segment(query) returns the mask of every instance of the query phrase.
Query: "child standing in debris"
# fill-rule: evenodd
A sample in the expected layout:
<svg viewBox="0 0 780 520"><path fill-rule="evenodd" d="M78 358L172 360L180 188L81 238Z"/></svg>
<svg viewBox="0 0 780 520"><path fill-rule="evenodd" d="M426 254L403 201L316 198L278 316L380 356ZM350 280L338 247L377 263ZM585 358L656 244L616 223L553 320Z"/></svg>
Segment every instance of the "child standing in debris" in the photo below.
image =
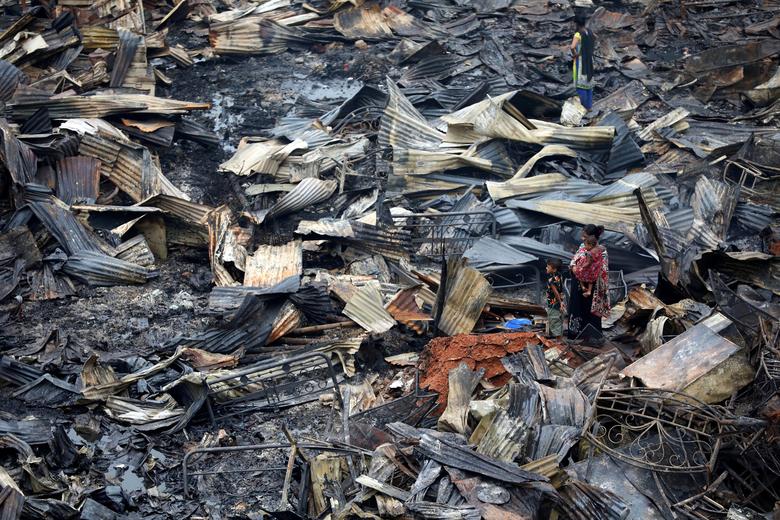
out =
<svg viewBox="0 0 780 520"><path fill-rule="evenodd" d="M579 279L581 289L584 297L589 298L592 293L593 285L596 281L599 273L589 269L594 264L596 255L600 257L602 252L596 238L592 236L587 236L583 242L586 253L580 258L580 266L584 276L591 276L591 279Z"/></svg>
<svg viewBox="0 0 780 520"><path fill-rule="evenodd" d="M582 104L588 111L592 108L593 96L593 60L594 38L592 31L587 26L587 18L581 13L576 15L576 24L577 30L571 43L570 50L573 60L573 75L574 85Z"/></svg>
<svg viewBox="0 0 780 520"><path fill-rule="evenodd" d="M549 259L546 266L547 280L546 308L547 312L547 334L561 340L563 335L563 313L565 313L565 306L562 295L563 293L563 284L561 272L562 264L559 259Z"/></svg>

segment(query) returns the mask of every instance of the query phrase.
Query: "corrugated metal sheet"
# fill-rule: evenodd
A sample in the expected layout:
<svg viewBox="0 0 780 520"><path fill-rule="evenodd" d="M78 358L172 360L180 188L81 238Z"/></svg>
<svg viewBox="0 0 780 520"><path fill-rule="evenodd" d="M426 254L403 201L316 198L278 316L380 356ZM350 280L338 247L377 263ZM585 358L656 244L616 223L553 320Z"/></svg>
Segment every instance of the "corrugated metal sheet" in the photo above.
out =
<svg viewBox="0 0 780 520"><path fill-rule="evenodd" d="M751 231L758 232L769 226L772 221L773 210L770 206L764 205L759 205L748 203L738 203L735 210L734 217L734 222L739 225Z"/></svg>
<svg viewBox="0 0 780 520"><path fill-rule="evenodd" d="M125 29L118 29L119 42L111 74L109 87L114 88L122 85L141 41L141 37Z"/></svg>
<svg viewBox="0 0 780 520"><path fill-rule="evenodd" d="M302 245L300 241L293 241L280 246L261 245L251 256L247 256L245 267L244 286L263 288L272 287L290 277L302 275Z"/></svg>
<svg viewBox="0 0 780 520"><path fill-rule="evenodd" d="M668 227L683 234L687 234L688 231L693 223L694 215L692 208L681 208L664 214L667 226Z"/></svg>
<svg viewBox="0 0 780 520"><path fill-rule="evenodd" d="M93 203L99 195L100 173L100 161L92 157L75 156L73 157L66 157L57 162L57 179L56 192L58 197L66 204L72 204L76 202L82 202Z"/></svg>
<svg viewBox="0 0 780 520"><path fill-rule="evenodd" d="M314 178L305 178L291 191L283 196L268 212L264 218L273 218L282 216L317 204L330 198L337 188L337 182L333 180L322 180Z"/></svg>
<svg viewBox="0 0 780 520"><path fill-rule="evenodd" d="M701 176L696 183L691 201L691 205L695 218L706 222L716 236L725 239L737 202L739 189L735 186Z"/></svg>
<svg viewBox="0 0 780 520"><path fill-rule="evenodd" d="M302 312L295 307L290 301L286 301L273 323L272 329L267 340L267 343L271 343L284 336L291 331L301 325Z"/></svg>
<svg viewBox="0 0 780 520"><path fill-rule="evenodd" d="M50 134L52 131L52 123L47 109L44 107L37 110L29 119L24 122L20 128L20 134Z"/></svg>
<svg viewBox="0 0 780 520"><path fill-rule="evenodd" d="M333 15L333 25L334 29L346 37L354 40L359 39L375 39L392 38L393 34L391 29L387 24L382 14L380 6L375 4L364 4L366 5L356 6L340 10Z"/></svg>
<svg viewBox="0 0 780 520"><path fill-rule="evenodd" d="M153 266L155 262L155 258L144 236L145 235L139 234L124 242L116 247L116 258L141 266L146 267Z"/></svg>
<svg viewBox="0 0 780 520"><path fill-rule="evenodd" d="M406 69L399 80L399 83L404 86L410 86L424 84L430 81L440 80L446 78L454 73L460 64L465 62L465 58L455 55L447 54L428 57L420 61L413 66Z"/></svg>
<svg viewBox="0 0 780 520"><path fill-rule="evenodd" d="M209 213L213 211L213 208L202 204L195 203L179 197L163 194L159 194L144 200L135 205L143 207L149 206L158 208L189 223L205 225Z"/></svg>
<svg viewBox="0 0 780 520"><path fill-rule="evenodd" d="M418 333L423 333L423 328L419 322L433 320L432 316L422 311L417 301L417 294L420 290L418 286L400 290L386 305L387 311L391 314L394 319L410 328Z"/></svg>
<svg viewBox="0 0 780 520"><path fill-rule="evenodd" d="M467 251L463 253L463 257L468 259L471 266L479 270L488 270L492 267L501 266L514 266L538 260L538 257L528 254L490 237L482 237L475 243Z"/></svg>
<svg viewBox="0 0 780 520"><path fill-rule="evenodd" d="M28 206L51 234L70 256L80 252L102 253L102 249L99 243L64 205L55 199L51 202L28 202Z"/></svg>
<svg viewBox="0 0 780 520"><path fill-rule="evenodd" d="M257 173L272 175L276 174L281 164L286 160L288 156L296 150L307 149L307 144L301 140L290 143L285 143L276 139L259 142L242 142L234 155L218 167L222 171L231 172L237 175L250 175Z"/></svg>
<svg viewBox="0 0 780 520"><path fill-rule="evenodd" d="M621 225L634 225L641 222L641 215L638 207L628 208L617 208L610 206L556 200L524 201L515 199L507 202L507 206L534 211L561 218L584 225L591 223L604 226L611 231L621 231Z"/></svg>
<svg viewBox="0 0 780 520"><path fill-rule="evenodd" d="M290 299L304 314L309 322L313 324L321 324L328 323L335 312L326 286L322 284L309 284L301 287L296 293L290 295Z"/></svg>
<svg viewBox="0 0 780 520"><path fill-rule="evenodd" d="M492 288L489 282L475 269L468 267L460 267L454 277L449 278L452 286L448 286L438 327L444 334L451 335L470 333L478 320L486 303L492 292Z"/></svg>
<svg viewBox="0 0 780 520"><path fill-rule="evenodd" d="M396 148L393 154L393 173L397 175L420 175L468 167L491 171L493 166L490 161L465 155L440 151L432 151Z"/></svg>
<svg viewBox="0 0 780 520"><path fill-rule="evenodd" d="M583 179L571 178L559 173L552 173L500 182L486 182L489 193L493 201L497 202L511 198L527 199L550 193L562 192L573 197L585 200L602 191L603 187L597 184Z"/></svg>
<svg viewBox="0 0 780 520"><path fill-rule="evenodd" d="M13 180L16 184L23 185L34 181L37 170L37 158L31 149L24 143L18 140L8 125L5 119L0 119L0 136L2 139L2 149L0 149L0 155Z"/></svg>
<svg viewBox="0 0 780 520"><path fill-rule="evenodd" d="M566 263L571 260L573 254L556 245L543 243L531 238L513 235L501 235L500 241L516 249L538 257L544 259L557 258Z"/></svg>
<svg viewBox="0 0 780 520"><path fill-rule="evenodd" d="M142 284L155 277L159 274L157 271L99 253L87 251L80 251L70 256L63 266L63 271L72 276L91 286L108 286L132 284Z"/></svg>
<svg viewBox="0 0 780 520"><path fill-rule="evenodd" d="M33 94L17 95L13 102L7 103L14 120L24 120L31 116L41 107L46 107L53 119L82 118L99 118L122 113L183 114L193 110L210 109L210 104L189 102L140 94L98 94L92 95L77 95L54 98L47 95Z"/></svg>
<svg viewBox="0 0 780 520"><path fill-rule="evenodd" d="M187 196L168 181L152 159L150 151L146 147L130 142L125 142L86 134L82 139L79 149L79 154L101 160L101 174L105 176L137 202L158 194L163 194L183 198Z"/></svg>
<svg viewBox="0 0 780 520"><path fill-rule="evenodd" d="M100 48L109 51L114 50L119 44L119 35L117 30L103 26L90 25L80 28L82 39L82 43L85 49L90 51Z"/></svg>
<svg viewBox="0 0 780 520"><path fill-rule="evenodd" d="M524 178L530 173L537 162L545 157L555 156L576 157L577 153L565 146L559 145L546 145L539 151L530 158L517 170L512 177L513 180Z"/></svg>
<svg viewBox="0 0 780 520"><path fill-rule="evenodd" d="M12 98L17 87L21 83L26 83L27 81L26 75L14 65L4 60L0 60L0 102L6 102Z"/></svg>
<svg viewBox="0 0 780 520"><path fill-rule="evenodd" d="M262 16L254 16L235 21L218 23L210 25L209 38L210 44L218 54L272 54L284 52L289 48L305 48L321 39L294 27L288 27Z"/></svg>
<svg viewBox="0 0 780 520"><path fill-rule="evenodd" d="M644 155L639 147L632 137L629 129L620 116L613 112L608 114L599 122L599 126L606 126L615 128L616 135L613 141L606 167L607 173L611 173L626 170L630 167L644 162Z"/></svg>
<svg viewBox="0 0 780 520"><path fill-rule="evenodd" d="M343 314L350 318L366 330L373 333L380 334L386 332L392 328L396 323L393 318L384 307L381 294L376 287L369 285L364 285L355 291L343 310Z"/></svg>
<svg viewBox="0 0 780 520"><path fill-rule="evenodd" d="M276 286L268 288L256 288L241 286L219 287L214 287L209 296L209 303L208 308L211 313L220 314L229 313L234 311L239 308L247 295L255 296L261 299L267 299L282 295L289 294L297 292L300 286L300 277L292 277L285 280Z"/></svg>
<svg viewBox="0 0 780 520"><path fill-rule="evenodd" d="M205 146L217 146L219 143L219 137L211 130L201 124L185 118L181 118L176 124L175 131L175 137L189 139Z"/></svg>
<svg viewBox="0 0 780 520"><path fill-rule="evenodd" d="M387 83L389 95L388 103L381 121L379 136L380 146L401 149L410 149L430 150L438 148L445 135L431 127L420 113L403 95L393 81L388 78Z"/></svg>

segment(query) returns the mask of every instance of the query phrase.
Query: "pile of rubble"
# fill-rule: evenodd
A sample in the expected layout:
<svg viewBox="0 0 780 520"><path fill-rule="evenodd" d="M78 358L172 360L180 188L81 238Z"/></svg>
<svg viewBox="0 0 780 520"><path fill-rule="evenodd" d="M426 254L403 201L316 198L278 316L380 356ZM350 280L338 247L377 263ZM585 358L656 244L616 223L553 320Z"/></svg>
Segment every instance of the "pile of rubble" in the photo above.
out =
<svg viewBox="0 0 780 520"><path fill-rule="evenodd" d="M411 0L393 3L326 1L63 1L32 6L7 0L0 18L0 143L0 389L0 517L5 518L261 518L550 518L768 518L779 511L780 241L778 234L780 77L777 8L770 3L750 8L730 0L595 6L588 2ZM604 225L613 311L597 334L560 342L544 337L543 261L572 259L585 224ZM275 124L243 129L244 115L269 109L271 86L253 106L219 106L234 78L197 93L193 103L171 98L199 69L219 66L261 55L244 74L261 77L267 64L313 63L308 78L277 77L279 90L307 87L273 109ZM572 95L565 27L582 8L597 36L597 102L587 115ZM221 188L206 194L173 182L182 153L201 158L200 176L220 178ZM106 336L112 305L137 311L121 334ZM79 305L90 323L68 323L59 315ZM173 333L152 337L149 321L165 321Z"/></svg>

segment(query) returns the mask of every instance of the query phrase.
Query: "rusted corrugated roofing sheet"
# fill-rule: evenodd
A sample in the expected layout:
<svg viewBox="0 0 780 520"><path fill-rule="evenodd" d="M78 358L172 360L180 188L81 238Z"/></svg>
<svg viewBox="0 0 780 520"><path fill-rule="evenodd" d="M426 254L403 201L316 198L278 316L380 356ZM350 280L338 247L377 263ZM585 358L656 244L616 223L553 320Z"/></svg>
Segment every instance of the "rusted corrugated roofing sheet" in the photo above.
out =
<svg viewBox="0 0 780 520"><path fill-rule="evenodd" d="M431 127L420 113L399 90L394 81L388 78L387 83L389 94L388 103L381 121L379 137L380 146L400 149L412 149L429 150L438 148L444 138L444 134Z"/></svg>
<svg viewBox="0 0 780 520"><path fill-rule="evenodd" d="M447 277L452 285L446 288L447 292L444 301L444 305L438 327L442 332L450 336L458 334L469 333L473 330L492 291L491 285L477 270L470 267L460 267L454 277Z"/></svg>
<svg viewBox="0 0 780 520"><path fill-rule="evenodd" d="M300 241L293 241L280 246L260 245L252 255L247 257L245 267L244 286L263 288L272 287L290 277L302 275L302 246Z"/></svg>
<svg viewBox="0 0 780 520"><path fill-rule="evenodd" d="M369 285L364 285L356 290L344 308L343 313L357 323L367 331L378 334L386 332L392 328L396 322L384 307L381 294L376 287Z"/></svg>
<svg viewBox="0 0 780 520"><path fill-rule="evenodd" d="M92 203L98 198L100 179L100 162L92 157L75 156L64 158L57 162L57 181L56 192L58 197L66 204L72 204L76 202L83 202Z"/></svg>

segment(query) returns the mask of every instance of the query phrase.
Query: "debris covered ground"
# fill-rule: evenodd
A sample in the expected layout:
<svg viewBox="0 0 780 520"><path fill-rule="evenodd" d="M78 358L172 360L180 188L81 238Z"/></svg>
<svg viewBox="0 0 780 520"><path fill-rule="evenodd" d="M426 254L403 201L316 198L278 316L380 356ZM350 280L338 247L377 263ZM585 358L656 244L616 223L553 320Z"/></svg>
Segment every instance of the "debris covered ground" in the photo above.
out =
<svg viewBox="0 0 780 520"><path fill-rule="evenodd" d="M756 519L780 515L780 305L779 223L780 6L770 1L698 0L592 4L588 2L417 0L378 3L365 1L123 0L36 2L7 0L0 7L0 144L0 516L4 519L242 518L607 519ZM551 257L569 264L585 224L605 226L612 311L599 332L559 341L545 337L544 264ZM587 12L596 38L596 103L588 114L573 98L569 51L575 12Z"/></svg>

